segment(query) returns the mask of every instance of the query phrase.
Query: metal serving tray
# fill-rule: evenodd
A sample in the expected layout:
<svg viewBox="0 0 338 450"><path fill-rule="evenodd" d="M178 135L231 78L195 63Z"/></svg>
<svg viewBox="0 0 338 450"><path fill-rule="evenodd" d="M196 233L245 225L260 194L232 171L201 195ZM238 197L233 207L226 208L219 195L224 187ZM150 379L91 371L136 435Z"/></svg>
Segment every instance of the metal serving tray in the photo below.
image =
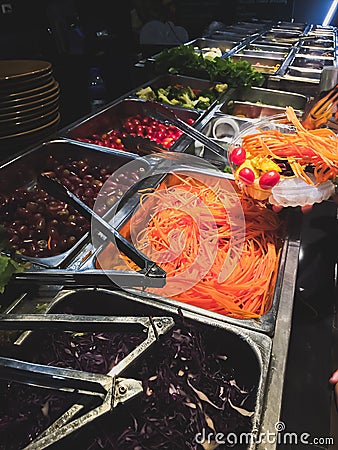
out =
<svg viewBox="0 0 338 450"><path fill-rule="evenodd" d="M278 28L272 27L271 29L263 34L262 33L262 38L275 39L291 39L295 38L297 39L301 36L302 32L298 30L292 30L285 28Z"/></svg>
<svg viewBox="0 0 338 450"><path fill-rule="evenodd" d="M233 102L238 102L250 104L256 104L257 108L270 107L283 108L284 110L287 106L291 106L296 110L304 110L306 104L309 99L307 96L300 94L290 92L258 87L246 87L244 88L238 88L231 91L223 98L223 103L213 110L218 113L230 114L230 107ZM258 118L258 116L250 118Z"/></svg>
<svg viewBox="0 0 338 450"><path fill-rule="evenodd" d="M255 69L260 72L264 74L275 74L278 70L282 63L285 58L275 57L262 57L258 55L256 56L247 55L243 55L239 53L235 53L230 57L236 62L240 60L246 61Z"/></svg>
<svg viewBox="0 0 338 450"><path fill-rule="evenodd" d="M307 67L300 67L293 64L287 68L285 75L287 77L304 78L302 79L317 80L319 82L322 70L323 69L318 69Z"/></svg>
<svg viewBox="0 0 338 450"><path fill-rule="evenodd" d="M205 36L210 39L221 40L228 40L233 41L238 43L244 39L248 37L246 32L242 33L236 33L224 31L215 31L208 36Z"/></svg>
<svg viewBox="0 0 338 450"><path fill-rule="evenodd" d="M244 21L240 21L236 23L249 31L255 32L253 31L265 29L267 26L267 24L263 22L254 21L252 22Z"/></svg>
<svg viewBox="0 0 338 450"><path fill-rule="evenodd" d="M89 137L93 134L101 134L106 133L115 128L120 128L123 122L128 117L138 115L144 116L148 115L145 111L145 101L141 99L131 98L125 97L114 102L94 115L87 116L60 130L59 136L67 139L71 141L75 141L79 138L85 139ZM179 118L185 121L189 119L193 119L197 122L201 116L201 112L184 108L172 107ZM184 138L182 135L171 147L169 151L174 151ZM123 152L127 155L135 156L135 153ZM92 148L102 148L102 147L92 144ZM107 146L105 150L112 151ZM127 96L132 94L128 92ZM153 146L156 146L155 141ZM150 141L150 148L152 144Z"/></svg>
<svg viewBox="0 0 338 450"><path fill-rule="evenodd" d="M132 90L128 95L130 98L137 97L136 92L143 88L150 86L151 88L156 89L163 87L166 87L170 85L175 85L177 84L185 86L190 86L194 90L199 91L210 88L214 86L219 82L215 81L213 82L209 80L204 79L185 76L177 74L175 75L165 74L157 77ZM198 117L193 116L197 111L200 117L205 114L206 110L200 110L181 107L178 105L175 107L169 105L171 109L178 111L183 110L180 117L184 120L190 118L190 116L184 116L184 111L190 111L191 117L196 119ZM219 97L208 109L212 107L223 98L224 94L221 94Z"/></svg>
<svg viewBox="0 0 338 450"><path fill-rule="evenodd" d="M293 46L283 46L259 44L253 43L252 44L245 48L252 51L264 52L283 53L285 57L289 52L292 47Z"/></svg>
<svg viewBox="0 0 338 450"><path fill-rule="evenodd" d="M257 320L233 318L177 301L152 293L143 293L147 298L156 303L168 305L185 310L196 313L208 318L215 319L265 333L269 335L273 335L278 307L280 302L284 301L281 295L281 290L283 283L288 283L284 276L286 269L292 267L296 271L298 263L297 259L288 260L287 255L291 245L299 249L298 231L291 230L291 224L289 232L285 237L282 250L280 254L279 267L274 289L273 294L272 307L268 312ZM202 169L198 170L194 169L184 168L184 173L192 174L197 173L200 175L206 174L216 180L222 178L226 179L235 186L235 182L233 176L216 170L214 171ZM116 228L120 230L128 222L132 215L137 209L139 205L137 198L132 209L123 208L119 211L119 217L118 221L114 222ZM105 249L105 243L86 260L81 269L88 270L92 270L96 268L98 254ZM295 287L292 282L288 295L292 295ZM158 182L155 182L154 187L158 186ZM79 260L83 259L80 254ZM296 234L291 235L291 231ZM168 179L169 175L164 178Z"/></svg>
<svg viewBox="0 0 338 450"><path fill-rule="evenodd" d="M258 38L252 43L262 46L260 45L262 45L286 47L292 47L294 44L294 42L290 42L289 40L284 39L268 38L264 38L263 36Z"/></svg>
<svg viewBox="0 0 338 450"><path fill-rule="evenodd" d="M216 140L226 149L234 137L249 123L264 117L280 113L285 111L286 106L291 106L297 111L304 111L305 106L309 98L304 95L289 92L257 87L248 87L229 90L225 96L222 103L216 106L207 118L206 123L201 131L209 137ZM195 151L197 151L198 156L202 156L211 162L218 161L221 167L221 159L214 156L207 148L203 148L195 143Z"/></svg>
<svg viewBox="0 0 338 450"><path fill-rule="evenodd" d="M305 46L301 46L298 53L297 52L297 56L303 55L307 57L311 56L312 57L317 58L322 58L326 57L331 58L335 58L335 53L334 49L319 48L315 47Z"/></svg>
<svg viewBox="0 0 338 450"><path fill-rule="evenodd" d="M258 436L268 383L268 378L272 344L271 338L263 334L210 318L204 317L189 311L181 311L172 305L160 305L153 300L140 297L135 294L111 290L86 288L75 290L62 290L52 299L47 308L46 314L71 314L84 316L91 315L107 317L113 316L122 318L127 316L140 317L171 317L175 320L184 316L186 322L194 326L202 333L203 343L208 351L217 352L221 355L226 355L228 363L235 369L235 378L240 386L250 385L255 386L255 390L251 431L253 439L247 442L246 449L251 450L256 448L255 440ZM37 340L41 343L41 332L34 331L23 333L22 338L17 341L17 345L20 349L20 358L29 361L36 353ZM85 442L81 445L82 440L86 437L86 426L61 442L65 444L76 441L76 445L85 448ZM86 326L86 331L100 331L100 327L93 322L92 327ZM132 400L129 404L132 413L133 409ZM151 346L147 352L151 353ZM129 370L130 377L133 372ZM29 324L25 327L29 330Z"/></svg>
<svg viewBox="0 0 338 450"><path fill-rule="evenodd" d="M244 35L253 34L259 31L260 31L261 28L257 26L255 27L248 27L244 25L238 24L233 24L235 25L230 25L225 28L224 31Z"/></svg>
<svg viewBox="0 0 338 450"><path fill-rule="evenodd" d="M296 67L313 69L318 70L322 70L324 67L331 66L335 65L335 59L332 57L324 57L320 58L317 56L313 56L301 55L297 54L293 61L292 60L291 66Z"/></svg>
<svg viewBox="0 0 338 450"><path fill-rule="evenodd" d="M198 38L193 40L186 43L185 45L193 45L193 47L199 50L203 50L206 48L219 48L222 52L223 54L226 53L237 45L237 42L235 41L218 40L205 38Z"/></svg>
<svg viewBox="0 0 338 450"><path fill-rule="evenodd" d="M307 96L312 97L318 94L319 84L319 79L292 76L288 74L282 75L272 75L268 77L267 83L267 87L270 89L287 91L292 93L296 93Z"/></svg>
<svg viewBox="0 0 338 450"><path fill-rule="evenodd" d="M186 45L196 47L201 50L207 47L217 47L221 49L225 54L232 49L238 45L239 43L238 37L230 36L232 37L224 37L223 34L219 36L215 35L215 31L212 35L204 37L194 39L183 44ZM161 54L159 52L147 58L145 63L151 73L151 66L155 63L157 58Z"/></svg>
<svg viewBox="0 0 338 450"><path fill-rule="evenodd" d="M274 28L279 29L300 30L299 31L303 32L307 26L307 24L299 22L292 22L282 21L275 25L274 24Z"/></svg>
<svg viewBox="0 0 338 450"><path fill-rule="evenodd" d="M1 179L0 184L0 192L10 192L19 187L33 187L36 183L37 175L46 169L46 164L48 155L52 155L60 161L63 161L70 157L76 159L82 159L87 158L94 165L102 166L109 163L116 170L125 164L135 159L136 155L125 155L121 152L112 151L108 151L101 147L94 148L81 143L68 141L60 139L58 140L48 141L38 146L31 149L11 160L3 164L0 168ZM55 256L46 258L32 258L26 257L25 259L47 267L65 267L69 261L82 247L88 238L88 233L85 233L70 250ZM144 168L148 169L147 163L143 162Z"/></svg>
<svg viewBox="0 0 338 450"><path fill-rule="evenodd" d="M330 39L327 39L315 38L313 39L306 39L303 46L308 47L324 48L329 49L329 50L334 49L334 41Z"/></svg>
<svg viewBox="0 0 338 450"><path fill-rule="evenodd" d="M246 56L251 56L263 58L283 59L287 54L288 52L271 51L267 51L250 49L245 49L245 48L241 50L238 54L242 54Z"/></svg>

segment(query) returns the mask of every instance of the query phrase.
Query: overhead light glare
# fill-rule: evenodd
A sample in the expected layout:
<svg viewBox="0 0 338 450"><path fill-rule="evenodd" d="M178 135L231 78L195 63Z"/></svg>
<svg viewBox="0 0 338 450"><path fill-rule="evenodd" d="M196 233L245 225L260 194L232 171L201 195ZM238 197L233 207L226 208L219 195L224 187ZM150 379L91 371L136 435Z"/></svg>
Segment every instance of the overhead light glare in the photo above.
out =
<svg viewBox="0 0 338 450"><path fill-rule="evenodd" d="M326 26L330 24L331 21L336 9L338 4L338 0L333 0L331 5L325 18L322 24L322 26Z"/></svg>

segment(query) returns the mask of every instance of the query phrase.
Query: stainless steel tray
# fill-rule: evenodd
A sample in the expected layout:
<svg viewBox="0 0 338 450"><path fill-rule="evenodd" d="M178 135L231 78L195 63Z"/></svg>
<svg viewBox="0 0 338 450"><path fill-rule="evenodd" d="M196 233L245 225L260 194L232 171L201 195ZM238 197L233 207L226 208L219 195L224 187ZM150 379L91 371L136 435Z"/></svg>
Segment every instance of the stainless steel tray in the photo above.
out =
<svg viewBox="0 0 338 450"><path fill-rule="evenodd" d="M298 22L297 22L282 21L273 26L275 27L273 28L280 29L284 29L295 30L299 30L302 32L306 29L307 25L306 23Z"/></svg>
<svg viewBox="0 0 338 450"><path fill-rule="evenodd" d="M285 73L284 77L288 78L292 78L310 80L318 80L318 83L319 82L322 70L321 69L317 69L305 67L301 67L295 66L292 63L287 69Z"/></svg>
<svg viewBox="0 0 338 450"><path fill-rule="evenodd" d="M292 76L286 74L282 76L278 75L272 75L268 77L267 83L267 87L271 89L277 90L281 90L299 94L308 96L313 97L318 94L319 84L319 79L314 79Z"/></svg>
<svg viewBox="0 0 338 450"><path fill-rule="evenodd" d="M269 51L249 49L244 48L244 49L237 54L241 54L245 56L250 56L262 58L284 59L288 52L281 52L276 49L276 51Z"/></svg>
<svg viewBox="0 0 338 450"><path fill-rule="evenodd" d="M286 46L288 45L283 46L274 44L270 45L266 44L260 44L255 42L246 47L247 49L255 51L272 52L274 52L283 53L284 55L288 54L292 46Z"/></svg>
<svg viewBox="0 0 338 450"><path fill-rule="evenodd" d="M330 66L334 66L335 64L335 59L332 57L321 57L323 58L318 57L302 55L297 54L291 64L294 67L310 68L318 70L322 71L321 70L325 67Z"/></svg>
<svg viewBox="0 0 338 450"><path fill-rule="evenodd" d="M183 315L187 321L201 330L209 348L213 351L219 350L219 354L227 354L229 363L233 364L241 380L239 384L244 385L249 382L257 386L255 410L252 420L252 434L255 439L259 432L265 397L268 384L268 378L272 341L268 336L211 318L204 317L189 311L184 311ZM172 305L160 305L150 300L125 292L100 289L81 289L77 290L62 290L51 301L46 312L54 314L68 312L82 315L125 316L136 316L177 317L183 313ZM29 339L26 333L26 338L20 343L29 350L35 352L30 343L35 341L31 335ZM252 450L257 447L253 438L246 448Z"/></svg>
<svg viewBox="0 0 338 450"><path fill-rule="evenodd" d="M266 88L254 87L247 87L245 88L240 88L228 92L223 99L223 103L218 105L218 107L214 109L214 112L229 114L229 102L231 103L235 101L251 104L257 104L257 106L265 106L283 108L285 109L287 106L291 106L296 110L304 110L306 104L309 99L307 96L300 94L279 90L275 90Z"/></svg>
<svg viewBox="0 0 338 450"><path fill-rule="evenodd" d="M145 297L154 304L161 304L168 305L198 314L211 319L215 319L253 330L262 332L272 336L274 332L276 316L278 311L279 303L285 301L281 296L282 285L289 282L284 276L285 272L291 267L296 271L298 264L298 259L288 259L288 253L291 246L299 250L300 244L298 234L298 225L291 220L292 216L287 216L286 219L289 229L285 238L280 256L278 272L273 293L273 297L271 309L257 320L251 319L243 319L233 318L198 307L187 304L165 297L151 293L144 292ZM116 229L121 229L129 220L132 215L137 209L139 205L138 198L133 204L132 211L129 204L128 210L122 208L119 212L118 219L114 222ZM104 244L96 250L96 253L94 248L91 255L81 267L85 270L91 270L96 269L97 255L106 248ZM225 174L219 171L206 171L202 169L198 173L200 174L207 173L207 175L216 179L223 177L229 180L230 183L235 183L232 175ZM293 282L289 287L290 289L287 295L293 296L295 286ZM184 169L185 173L195 174L197 169ZM80 254L79 260L83 259ZM154 187L158 186L155 182ZM136 292L132 289L131 292Z"/></svg>
<svg viewBox="0 0 338 450"><path fill-rule="evenodd" d="M130 98L137 97L136 92L143 88L150 86L151 88L156 89L163 87L166 87L170 85L177 85L177 84L190 87L194 90L199 91L210 88L214 86L219 82L215 81L211 81L204 79L192 77L177 74L175 75L165 74L157 77L130 91L127 98L130 97ZM196 118L196 112L201 118L205 114L207 110L200 110L187 108L178 106L174 107L171 105L168 106L176 111L184 110L182 111L190 111L191 117ZM220 95L216 101L211 104L208 110L212 108L217 102L221 101L225 93ZM185 118L183 113L181 113L181 118Z"/></svg>
<svg viewBox="0 0 338 450"><path fill-rule="evenodd" d="M33 187L36 183L37 175L46 169L46 164L48 155L52 155L60 161L64 161L68 158L73 158L78 160L87 158L94 165L100 167L108 163L115 171L123 165L135 159L136 155L129 155L114 151L106 151L103 147L94 148L78 142L72 142L62 139L57 140L48 141L21 154L15 158L3 164L0 168L1 177L0 188L0 193L10 192L19 187ZM25 259L47 267L65 267L76 253L77 253L88 239L88 233L85 233L70 250L52 257L40 258L32 258L26 257ZM143 162L144 169L148 170L147 162Z"/></svg>
<svg viewBox="0 0 338 450"><path fill-rule="evenodd" d="M303 55L307 57L310 56L314 58L322 58L326 57L335 59L335 53L334 49L330 49L311 47L301 46L296 56Z"/></svg>
<svg viewBox="0 0 338 450"><path fill-rule="evenodd" d="M204 121L206 122L201 131L212 139L217 139L220 144L226 149L233 138L249 123L260 119L260 117L272 115L276 113L285 112L286 106L291 106L297 111L304 111L304 109L309 97L301 94L284 91L265 88L251 87L239 88L231 90L224 96L223 103L218 104ZM207 148L201 148L195 142L195 150L199 156L202 156L213 163L215 158ZM238 113L240 115L233 115Z"/></svg>
<svg viewBox="0 0 338 450"><path fill-rule="evenodd" d="M229 31L215 31L208 36L206 37L210 38L208 39L233 41L238 43L249 36L247 34L246 32L236 33Z"/></svg>
<svg viewBox="0 0 338 450"><path fill-rule="evenodd" d="M138 115L144 116L148 115L145 111L145 100L133 98L128 98L129 92L125 97L121 98L110 104L102 110L95 114L87 116L65 127L59 131L59 136L71 141L77 141L78 138L85 139L94 134L100 135L116 128L120 128L122 123L128 117ZM192 118L197 124L202 115L200 111L183 108L171 107L179 118L185 121ZM181 143L185 137L183 134L170 148L170 151L174 151ZM130 156L135 156L135 153L120 151ZM103 148L94 144L90 147L97 148ZM109 147L103 147L108 151L112 151ZM153 146L156 147L155 141ZM151 141L149 144L151 149Z"/></svg>
<svg viewBox="0 0 338 450"><path fill-rule="evenodd" d="M190 41L185 44L186 45L191 45L199 50L202 50L206 48L218 48L224 53L226 53L237 45L236 41L217 40L213 39L203 38L197 38L195 39Z"/></svg>
<svg viewBox="0 0 338 450"><path fill-rule="evenodd" d="M262 33L262 38L282 40L284 39L292 41L293 39L296 40L301 36L302 32L299 30L292 30L285 28L279 28L271 27L270 30L263 34Z"/></svg>
<svg viewBox="0 0 338 450"><path fill-rule="evenodd" d="M255 45L260 45L258 46L265 45L277 47L290 47L290 48L295 44L292 42L287 41L289 40L282 40L271 38L266 38L262 36L262 37L257 38L253 43Z"/></svg>
<svg viewBox="0 0 338 450"><path fill-rule="evenodd" d="M262 57L258 55L254 56L250 55L243 55L239 53L236 53L230 56L236 62L240 60L242 61L246 61L255 69L264 74L275 74L278 70L283 62L284 58L274 57Z"/></svg>

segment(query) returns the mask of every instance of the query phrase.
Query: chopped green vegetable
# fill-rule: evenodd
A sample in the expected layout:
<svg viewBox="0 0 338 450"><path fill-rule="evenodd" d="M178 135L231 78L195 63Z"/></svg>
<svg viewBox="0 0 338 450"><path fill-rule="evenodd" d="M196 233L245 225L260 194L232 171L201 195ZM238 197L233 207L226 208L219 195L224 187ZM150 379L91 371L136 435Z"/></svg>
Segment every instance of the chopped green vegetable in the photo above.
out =
<svg viewBox="0 0 338 450"><path fill-rule="evenodd" d="M226 83L220 84L222 83L217 83L215 86L216 93L217 91L219 94L224 92L228 89L228 85Z"/></svg>
<svg viewBox="0 0 338 450"><path fill-rule="evenodd" d="M20 263L16 261L9 256L0 253L0 294L4 294L5 288L13 274L22 272L31 264L27 263ZM0 226L0 251L7 250L7 243L6 232L3 226Z"/></svg>
<svg viewBox="0 0 338 450"><path fill-rule="evenodd" d="M181 106L192 109L195 108L195 101L190 98L188 93L186 92L182 93L178 98L178 99L180 102Z"/></svg>
<svg viewBox="0 0 338 450"><path fill-rule="evenodd" d="M143 99L151 101L155 101L156 99L156 95L155 93L150 86L145 87L147 88L143 88L139 90L136 94L138 97Z"/></svg>
<svg viewBox="0 0 338 450"><path fill-rule="evenodd" d="M45 313L48 305L48 303L37 303L35 307L36 311L38 314L42 314Z"/></svg>
<svg viewBox="0 0 338 450"><path fill-rule="evenodd" d="M162 50L156 58L155 63L155 70L157 74L171 73L200 78L208 79L212 81L219 81L225 83L230 87L255 86L262 86L265 80L264 75L251 66L249 62L244 60L235 61L230 57L223 58L219 57L209 58L204 57L202 53L196 53L194 49L193 45L185 45L183 44L179 46Z"/></svg>
<svg viewBox="0 0 338 450"><path fill-rule="evenodd" d="M172 104L168 97L167 98L168 93L166 89L160 88L157 92L157 99L162 102L165 103Z"/></svg>
<svg viewBox="0 0 338 450"><path fill-rule="evenodd" d="M211 104L210 99L209 97L204 97L200 96L197 103L195 107L198 109L205 109L209 108Z"/></svg>
<svg viewBox="0 0 338 450"><path fill-rule="evenodd" d="M20 264L11 258L7 256L3 255L0 254L0 294L4 293L5 288L10 279L14 273L24 272L24 265Z"/></svg>
<svg viewBox="0 0 338 450"><path fill-rule="evenodd" d="M224 91L228 85L219 83L214 86L198 91L199 90L194 90L188 85L184 86L179 84L175 85L170 85L166 87L154 88L148 87L138 91L136 94L139 98L149 99L148 97L150 92L154 94L156 98L151 98L151 100L160 102L176 106L180 106L192 109L200 109L205 110L211 106Z"/></svg>

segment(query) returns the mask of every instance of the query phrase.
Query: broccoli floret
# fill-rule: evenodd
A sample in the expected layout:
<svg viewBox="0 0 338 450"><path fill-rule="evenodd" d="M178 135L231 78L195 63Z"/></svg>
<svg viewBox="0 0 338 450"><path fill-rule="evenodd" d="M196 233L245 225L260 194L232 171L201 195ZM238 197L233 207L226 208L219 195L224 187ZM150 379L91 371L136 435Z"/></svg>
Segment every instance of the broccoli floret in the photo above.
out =
<svg viewBox="0 0 338 450"><path fill-rule="evenodd" d="M187 92L185 92L181 94L178 99L180 102L181 106L188 108L195 108L195 103L189 96Z"/></svg>
<svg viewBox="0 0 338 450"><path fill-rule="evenodd" d="M175 98L174 98L170 100L171 105L181 105L181 104L180 100L179 100Z"/></svg>
<svg viewBox="0 0 338 450"><path fill-rule="evenodd" d="M155 101L156 99L156 95L155 93L149 85L148 87L140 89L140 90L136 92L136 94L139 98L151 101Z"/></svg>
<svg viewBox="0 0 338 450"><path fill-rule="evenodd" d="M181 92L181 87L179 86L169 86L167 87L168 93L168 98L171 99L177 99Z"/></svg>
<svg viewBox="0 0 338 450"><path fill-rule="evenodd" d="M220 94L224 92L228 89L228 85L226 83L220 84L222 83L219 83L215 85L214 88L217 93Z"/></svg>
<svg viewBox="0 0 338 450"><path fill-rule="evenodd" d="M217 98L217 96L213 90L209 89L203 89L199 94L198 98L203 97L209 98L210 100L210 104L214 102Z"/></svg>
<svg viewBox="0 0 338 450"><path fill-rule="evenodd" d="M201 96L199 96L198 99L197 103L195 103L195 108L200 109L206 109L210 107L211 103L210 98Z"/></svg>
<svg viewBox="0 0 338 450"><path fill-rule="evenodd" d="M179 95L187 94L191 100L195 100L196 98L196 96L194 92L190 86L182 86L179 90Z"/></svg>
<svg viewBox="0 0 338 450"><path fill-rule="evenodd" d="M171 100L168 97L168 92L166 89L162 88L159 88L157 92L157 100L161 102L171 104Z"/></svg>

